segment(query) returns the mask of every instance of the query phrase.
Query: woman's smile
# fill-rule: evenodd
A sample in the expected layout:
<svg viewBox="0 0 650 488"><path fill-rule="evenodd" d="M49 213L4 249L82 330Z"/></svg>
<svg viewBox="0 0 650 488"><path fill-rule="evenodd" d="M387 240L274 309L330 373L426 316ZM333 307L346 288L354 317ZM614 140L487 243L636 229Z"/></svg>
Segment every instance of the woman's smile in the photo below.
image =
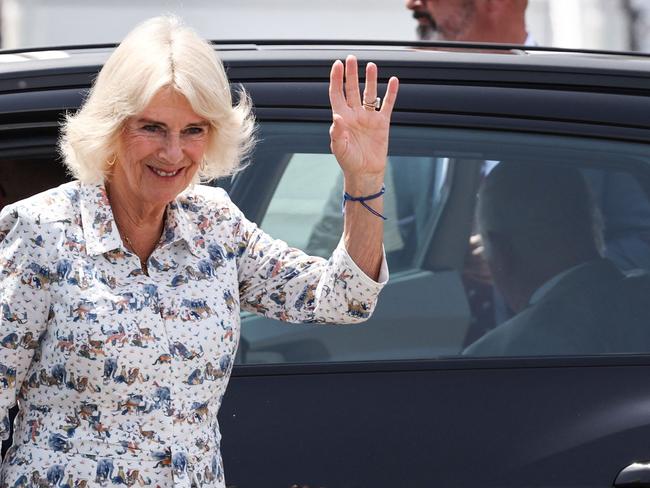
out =
<svg viewBox="0 0 650 488"><path fill-rule="evenodd" d="M147 166L155 175L166 178L174 177L180 174L180 172L185 168L181 168L174 170L164 170L148 165Z"/></svg>

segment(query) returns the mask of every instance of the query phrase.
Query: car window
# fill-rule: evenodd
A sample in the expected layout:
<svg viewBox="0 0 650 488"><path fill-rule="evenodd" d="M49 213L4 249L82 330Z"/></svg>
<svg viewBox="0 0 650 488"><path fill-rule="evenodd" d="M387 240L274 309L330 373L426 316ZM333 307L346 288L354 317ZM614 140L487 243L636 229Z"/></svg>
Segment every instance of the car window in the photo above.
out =
<svg viewBox="0 0 650 488"><path fill-rule="evenodd" d="M376 311L366 324L359 326L287 325L264 317L242 314L242 347L238 362L247 364L479 357L581 355L641 353L650 351L650 308L645 297L650 295L650 203L648 199L649 150L645 145L556 136L415 127L394 127L386 176L385 216L385 247L391 278L380 297ZM326 124L273 124L262 126L263 141L248 172L252 175L261 166L278 168L276 175L261 182L258 221L265 231L311 253L327 257L340 239L343 219L341 211L342 176L329 152Z"/></svg>
<svg viewBox="0 0 650 488"><path fill-rule="evenodd" d="M337 245L343 230L342 196L343 192L343 176L332 154L294 153L289 156L288 163L260 225L272 235L280 236L292 245L314 255L329 257ZM438 208L443 196L444 180L447 173L448 160L428 157L393 156L389 159L385 181L384 214L388 219L385 223L384 247L390 261L392 273L413 269L418 248L425 244L424 232L427 223ZM407 192L412 195L412 199L399 201L395 196ZM408 181L396 175L399 171L409 175Z"/></svg>
<svg viewBox="0 0 650 488"><path fill-rule="evenodd" d="M418 127L394 127L386 176L385 214L385 249L391 276L374 314L365 325L340 327L288 324L246 313L242 314L242 339L238 362L246 364L480 357L578 355L648 353L650 344L647 336L650 256L649 154L645 144L519 133ZM327 257L340 240L343 218L341 207L342 178L337 164L330 154L326 123L291 124L278 122L261 124L259 145L250 168L237 179L249 191L232 190L238 204L271 235L316 255ZM20 154L13 152L0 155L0 207L69 180L62 166L52 156ZM492 176L498 177L502 167L518 167L522 184L538 183L528 191L509 193L494 222L519 223L525 231L515 243L509 227L483 230L494 237L492 245L482 242L476 197ZM599 254L583 261L569 259L587 223ZM527 261L518 258L516 250L533 249L536 259ZM547 241L544 231L565 234L565 241ZM537 186L543 189L543 206L531 199ZM577 214L568 211L583 206L594 211ZM580 199L580 184L587 187L587 197ZM573 187L563 188L558 182L573 180ZM552 262L553 255L565 263ZM492 257L491 267L485 258Z"/></svg>

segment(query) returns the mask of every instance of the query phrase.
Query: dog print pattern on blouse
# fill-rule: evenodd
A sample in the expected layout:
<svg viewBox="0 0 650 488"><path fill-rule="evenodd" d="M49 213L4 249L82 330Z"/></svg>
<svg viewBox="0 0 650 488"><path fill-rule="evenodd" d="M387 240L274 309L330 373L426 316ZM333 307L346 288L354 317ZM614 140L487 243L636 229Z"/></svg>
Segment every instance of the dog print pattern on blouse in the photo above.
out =
<svg viewBox="0 0 650 488"><path fill-rule="evenodd" d="M4 439L9 436L8 410L18 399L20 410L15 423L14 444L1 465L0 487L52 486L77 487L126 485L151 486L225 486L217 416L240 337L240 308L285 321L329 323L355 323L370 316L387 273L384 260L379 284L364 275L340 244L329 260L309 256L269 237L244 217L223 190L198 185L180 195L167 207L163 235L147 263L148 275L143 272L138 257L124 248L103 186L72 182L4 208L0 216L0 385L1 429Z"/></svg>

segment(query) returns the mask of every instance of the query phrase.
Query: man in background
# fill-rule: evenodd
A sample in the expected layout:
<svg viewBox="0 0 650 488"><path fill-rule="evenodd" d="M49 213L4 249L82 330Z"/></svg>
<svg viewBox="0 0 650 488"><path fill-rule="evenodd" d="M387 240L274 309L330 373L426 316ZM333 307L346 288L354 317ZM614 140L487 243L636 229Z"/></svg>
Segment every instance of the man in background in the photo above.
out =
<svg viewBox="0 0 650 488"><path fill-rule="evenodd" d="M420 40L437 40L459 42L482 42L525 45L535 45L534 41L526 30L525 17L528 0L406 0L406 7L413 12L413 16L418 22L417 32Z"/></svg>
<svg viewBox="0 0 650 488"><path fill-rule="evenodd" d="M436 26L432 16L427 9L426 0L406 0L406 7L413 12L413 18L417 21L416 34L419 40L431 40L435 39L436 33Z"/></svg>
<svg viewBox="0 0 650 488"><path fill-rule="evenodd" d="M507 356L627 353L640 352L650 347L650 303L647 298L650 294L650 276L639 272L626 276L612 260L603 257L603 231L601 217L583 172L576 168L501 162L486 178L478 195L478 225L484 246L486 259L496 286L516 315L486 334L465 350L465 354L477 356Z"/></svg>

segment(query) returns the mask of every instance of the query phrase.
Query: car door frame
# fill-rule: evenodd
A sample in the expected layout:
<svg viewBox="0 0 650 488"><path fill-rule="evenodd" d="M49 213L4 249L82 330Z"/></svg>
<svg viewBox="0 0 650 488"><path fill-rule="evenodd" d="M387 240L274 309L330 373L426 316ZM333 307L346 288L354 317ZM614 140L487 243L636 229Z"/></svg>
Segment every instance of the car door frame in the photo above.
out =
<svg viewBox="0 0 650 488"><path fill-rule="evenodd" d="M650 354L579 357L508 358L472 358L308 364L236 365L221 412L226 472L237 486L252 486L263 479L272 486L306 483L328 486L432 486L474 486L478 480L485 486L520 486L524 484L551 486L610 486L617 473L631 462L648 458L642 440L650 431L650 413L628 412L630 406L650 401L650 395L638 391L639 381L650 372ZM511 116L506 113L454 113L450 110L438 111L434 108L417 112L397 109L393 124L563 135L646 143L650 130L637 124L590 123L563 118ZM317 108L283 108L259 107L259 120L326 121L326 113ZM549 447L542 453L518 453L515 441L526 442L525 435L542 434L535 426L553 425L552 433L565 433L555 450ZM473 432L481 425L503 426L491 445L468 429L454 432L455 417L464 414L475 423ZM571 420L576 421L582 417L602 420L610 429L597 428L592 436L585 435L588 423L568 432ZM547 395L570 395L577 391L586 396L581 400L568 397L564 405L556 406ZM400 429L386 428L382 419L397 417L413 419L399 423ZM250 458L257 459L265 451L265 455L257 469L264 477L251 475ZM438 260L433 252L425 262L434 270L450 261ZM280 453L273 452L273 438L283 439ZM498 406L489 416L480 410L481 402L488 407ZM436 409L442 402L444 416L435 419ZM609 416L603 396L613 401ZM340 441L328 429L328 424L343 437ZM546 408L533 410L527 400ZM264 451L251 447L256 443L271 450ZM506 459L499 463L499 448ZM416 398L399 398L399 392ZM461 460L459 454L475 452ZM562 421L552 420L558 411ZM232 198L239 199L235 185ZM570 104L572 92L564 94ZM443 212L442 220L452 218ZM375 432L384 428L383 436Z"/></svg>

